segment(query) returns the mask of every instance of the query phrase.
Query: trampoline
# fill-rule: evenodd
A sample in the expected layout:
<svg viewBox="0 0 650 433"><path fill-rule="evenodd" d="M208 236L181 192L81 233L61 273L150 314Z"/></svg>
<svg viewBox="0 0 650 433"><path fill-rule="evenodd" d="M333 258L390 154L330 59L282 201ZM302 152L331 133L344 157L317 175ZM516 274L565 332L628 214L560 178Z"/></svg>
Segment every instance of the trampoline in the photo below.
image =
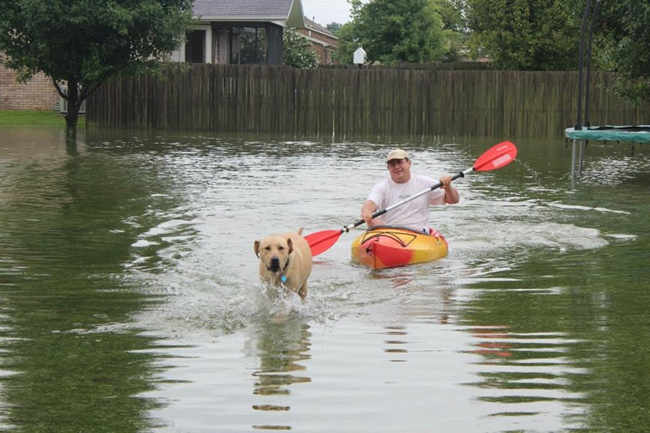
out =
<svg viewBox="0 0 650 433"><path fill-rule="evenodd" d="M582 167L585 143L586 141L593 140L608 142L650 143L650 125L640 125L620 126L607 125L603 126L593 126L577 128L575 127L565 129L565 136L573 141L572 155L571 178L575 178L576 171L582 173ZM576 161L578 142L580 143L578 164Z"/></svg>

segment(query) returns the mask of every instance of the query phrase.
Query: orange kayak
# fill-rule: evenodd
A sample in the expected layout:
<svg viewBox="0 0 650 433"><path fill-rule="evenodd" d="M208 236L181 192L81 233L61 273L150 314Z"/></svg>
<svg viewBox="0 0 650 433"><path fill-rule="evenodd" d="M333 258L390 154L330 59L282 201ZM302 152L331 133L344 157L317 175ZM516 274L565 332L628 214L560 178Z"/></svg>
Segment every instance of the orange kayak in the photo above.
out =
<svg viewBox="0 0 650 433"><path fill-rule="evenodd" d="M352 257L359 262L375 269L379 269L403 266L412 264L429 262L448 255L448 244L441 234L435 231L430 235L399 227L385 226L377 226L367 231L354 240L351 247Z"/></svg>

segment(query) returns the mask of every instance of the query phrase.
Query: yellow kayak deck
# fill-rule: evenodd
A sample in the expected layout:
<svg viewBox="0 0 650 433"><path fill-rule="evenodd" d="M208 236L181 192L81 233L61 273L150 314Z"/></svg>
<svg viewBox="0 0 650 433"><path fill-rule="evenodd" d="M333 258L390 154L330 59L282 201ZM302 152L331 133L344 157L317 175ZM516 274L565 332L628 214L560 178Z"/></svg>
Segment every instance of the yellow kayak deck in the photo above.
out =
<svg viewBox="0 0 650 433"><path fill-rule="evenodd" d="M351 249L352 257L359 262L375 269L379 269L403 266L412 264L429 262L446 256L448 252L448 244L442 235L435 231L430 235L400 227L384 226L378 226L368 230L353 241Z"/></svg>

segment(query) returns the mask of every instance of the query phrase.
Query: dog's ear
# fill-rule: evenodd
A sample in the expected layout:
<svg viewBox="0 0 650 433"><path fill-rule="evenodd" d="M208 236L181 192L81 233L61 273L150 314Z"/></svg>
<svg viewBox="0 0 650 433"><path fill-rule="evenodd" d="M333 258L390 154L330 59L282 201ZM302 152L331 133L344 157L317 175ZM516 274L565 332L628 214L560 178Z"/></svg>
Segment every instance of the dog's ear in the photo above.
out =
<svg viewBox="0 0 650 433"><path fill-rule="evenodd" d="M258 240L257 239L254 243L254 251L257 257L259 258L259 253L260 241Z"/></svg>
<svg viewBox="0 0 650 433"><path fill-rule="evenodd" d="M291 254L293 251L293 243L291 238L287 238L287 243L289 250L288 254Z"/></svg>

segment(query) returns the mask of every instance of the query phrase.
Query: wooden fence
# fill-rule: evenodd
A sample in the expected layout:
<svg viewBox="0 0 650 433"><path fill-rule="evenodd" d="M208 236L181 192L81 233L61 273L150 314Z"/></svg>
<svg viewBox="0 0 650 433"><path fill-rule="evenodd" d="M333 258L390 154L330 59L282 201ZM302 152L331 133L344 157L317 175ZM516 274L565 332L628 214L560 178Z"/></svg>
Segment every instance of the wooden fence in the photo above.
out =
<svg viewBox="0 0 650 433"><path fill-rule="evenodd" d="M332 69L299 70L283 66L240 66L207 64L167 70L162 77L149 76L115 79L101 86L87 102L87 123L102 126L202 130L224 132L247 131L315 134L325 136L348 134L370 134L384 136L403 136L456 135L561 137L565 128L576 124L578 72L536 72L476 70ZM636 107L613 95L614 74L592 71L591 78L589 116L592 125L617 124L650 124L650 111L647 103Z"/></svg>

